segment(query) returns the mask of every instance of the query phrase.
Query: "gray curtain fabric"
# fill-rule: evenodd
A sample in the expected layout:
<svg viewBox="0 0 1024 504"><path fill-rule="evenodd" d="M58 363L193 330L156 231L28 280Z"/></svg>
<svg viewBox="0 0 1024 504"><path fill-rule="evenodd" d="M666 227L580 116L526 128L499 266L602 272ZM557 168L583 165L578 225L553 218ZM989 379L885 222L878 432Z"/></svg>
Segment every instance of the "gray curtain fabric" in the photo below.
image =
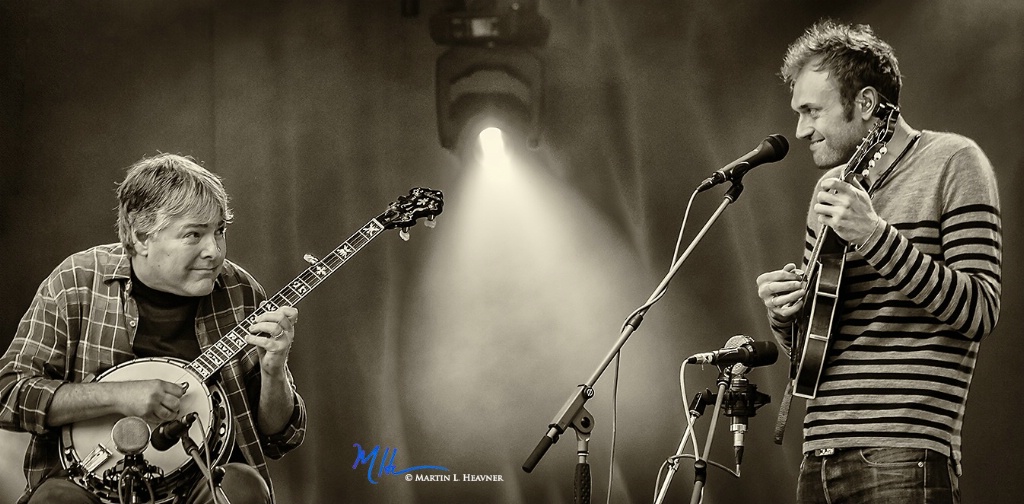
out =
<svg viewBox="0 0 1024 504"><path fill-rule="evenodd" d="M438 146L433 65L443 50L431 41L426 23L446 2L420 1L420 17L400 17L400 1L0 2L0 286L0 346L6 347L38 283L66 255L94 244L115 241L113 188L131 162L156 152L188 153L225 178L237 217L228 234L228 254L275 292L304 268L303 253L325 254L414 185L445 190L446 206L435 230L414 226L409 243L392 231L378 237L303 303L291 366L310 413L306 444L271 467L281 502L565 502L571 499L576 442L569 431L530 475L519 469L564 402L591 374L614 343L625 316L646 300L667 271L688 195L708 173L749 151L770 133L784 133L793 145L787 159L747 174L744 192L698 246L621 354L613 502L650 502L658 466L675 451L683 431L678 365L690 354L719 348L733 334L769 339L753 278L800 257L804 212L817 174L803 141L796 140L788 90L776 75L787 44L821 16L869 24L895 47L904 75L903 113L918 128L958 132L976 139L994 164L1003 198L1004 246L1003 313L995 334L983 344L965 421L963 494L968 501L1010 502L1024 490L1016 420L1021 415L1013 336L1021 331L1019 229L1024 98L1021 91L1024 6L1009 0L820 3L808 1L754 2L552 0L540 4L552 27L547 45L537 51L545 66L543 134L539 148L518 153L505 171L490 169ZM771 443L772 427L788 372L783 362L747 375L773 401L751 419L741 480L711 468L704 502L787 502L794 496L803 403L797 400L783 447ZM607 371L588 406L597 421L590 448L595 502L604 501L609 475L613 373ZM395 471L422 465L445 466L451 475L501 475L501 482L417 482L358 465L356 445L394 454ZM0 501L20 495L24 435L0 432ZM688 221L684 246L721 202L722 189L700 194ZM687 369L687 395L714 386L715 369ZM684 461L669 495L674 502L689 499L693 466ZM711 458L731 466L731 438L722 419ZM703 443L709 417L697 425Z"/></svg>

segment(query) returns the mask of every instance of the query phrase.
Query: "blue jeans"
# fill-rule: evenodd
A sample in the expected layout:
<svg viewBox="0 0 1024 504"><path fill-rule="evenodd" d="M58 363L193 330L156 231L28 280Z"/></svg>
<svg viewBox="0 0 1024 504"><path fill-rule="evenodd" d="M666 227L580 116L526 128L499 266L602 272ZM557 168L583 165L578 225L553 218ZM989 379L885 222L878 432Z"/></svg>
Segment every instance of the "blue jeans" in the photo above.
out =
<svg viewBox="0 0 1024 504"><path fill-rule="evenodd" d="M960 496L957 476L949 458L936 452L924 449L902 448L856 448L836 450L834 454L821 456L806 452L801 464L797 490L797 503L802 504L878 504L883 503L906 504L960 504Z"/></svg>

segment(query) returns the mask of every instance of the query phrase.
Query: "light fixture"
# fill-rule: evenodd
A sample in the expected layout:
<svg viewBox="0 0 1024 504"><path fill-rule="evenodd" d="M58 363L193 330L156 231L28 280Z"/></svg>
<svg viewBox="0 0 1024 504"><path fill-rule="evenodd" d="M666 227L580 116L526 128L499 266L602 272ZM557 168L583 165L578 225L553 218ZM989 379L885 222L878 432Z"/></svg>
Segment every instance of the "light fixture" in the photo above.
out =
<svg viewBox="0 0 1024 504"><path fill-rule="evenodd" d="M543 97L543 64L531 48L544 45L550 31L549 23L537 10L537 2L491 0L474 2L460 2L456 7L435 15L430 20L431 37L439 45L450 46L436 61L435 87L438 134L441 145L450 150L458 149L461 135L468 125L478 128L468 134L472 138L484 127L491 126L522 130L530 147L536 147L540 141ZM508 128L495 123L506 123Z"/></svg>

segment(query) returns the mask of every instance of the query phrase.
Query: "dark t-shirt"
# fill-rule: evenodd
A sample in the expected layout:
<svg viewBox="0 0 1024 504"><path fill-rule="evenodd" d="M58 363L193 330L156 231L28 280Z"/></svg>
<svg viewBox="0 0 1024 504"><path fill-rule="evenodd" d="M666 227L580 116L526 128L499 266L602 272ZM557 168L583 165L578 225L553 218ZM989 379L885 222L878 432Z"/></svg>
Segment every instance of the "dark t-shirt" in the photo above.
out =
<svg viewBox="0 0 1024 504"><path fill-rule="evenodd" d="M195 328L197 310L201 298L182 296L153 289L147 286L132 273L132 295L138 305L139 321L133 344L133 350L137 357L174 357L188 361L195 359L201 353Z"/></svg>

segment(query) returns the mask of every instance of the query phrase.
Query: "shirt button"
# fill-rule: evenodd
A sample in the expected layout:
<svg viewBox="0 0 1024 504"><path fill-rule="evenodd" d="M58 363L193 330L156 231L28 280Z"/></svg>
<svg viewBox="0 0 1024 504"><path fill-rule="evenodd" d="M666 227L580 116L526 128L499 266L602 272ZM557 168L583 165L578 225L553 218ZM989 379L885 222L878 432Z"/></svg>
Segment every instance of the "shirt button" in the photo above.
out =
<svg viewBox="0 0 1024 504"><path fill-rule="evenodd" d="M135 320L131 320L130 319L129 324L131 327L135 327L136 326L136 322Z"/></svg>

